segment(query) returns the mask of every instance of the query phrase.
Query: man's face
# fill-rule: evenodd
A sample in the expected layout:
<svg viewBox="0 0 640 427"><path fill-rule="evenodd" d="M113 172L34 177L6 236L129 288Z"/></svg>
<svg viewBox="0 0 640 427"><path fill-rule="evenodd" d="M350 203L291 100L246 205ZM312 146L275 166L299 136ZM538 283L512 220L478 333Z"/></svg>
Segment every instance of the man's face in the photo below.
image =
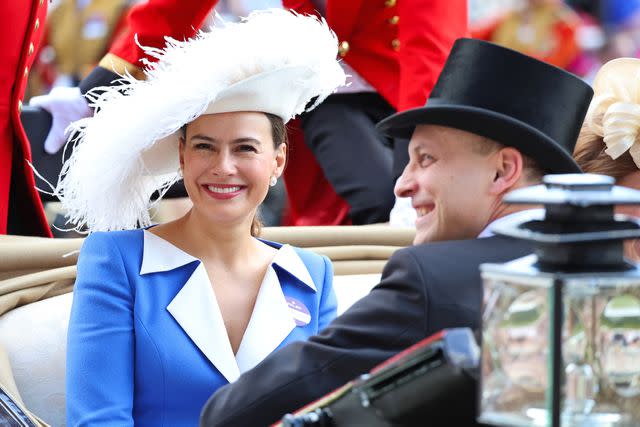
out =
<svg viewBox="0 0 640 427"><path fill-rule="evenodd" d="M409 145L410 160L396 186L395 192L398 197L411 197L412 205L417 212L415 244L437 241L475 238L488 224L494 210L500 201L496 196L491 194L490 187L496 175L496 151L489 153L481 152L479 144L488 144L484 139L474 134L451 128L433 125L421 125L416 127Z"/></svg>

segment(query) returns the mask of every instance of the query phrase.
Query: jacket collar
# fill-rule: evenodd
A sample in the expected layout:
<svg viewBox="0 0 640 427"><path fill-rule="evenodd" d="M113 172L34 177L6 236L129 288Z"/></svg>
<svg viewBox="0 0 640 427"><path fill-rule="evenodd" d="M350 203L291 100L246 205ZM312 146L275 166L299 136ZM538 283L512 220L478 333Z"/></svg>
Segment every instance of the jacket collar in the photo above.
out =
<svg viewBox="0 0 640 427"><path fill-rule="evenodd" d="M264 242L279 249L262 281L251 317L236 354L232 350L215 293L203 264L196 258L188 254L154 234L144 231L144 245L141 275L171 270L195 261L199 264L181 289L166 308L192 341L229 382L235 381L239 375L255 366L282 343L295 327L295 320L283 293L274 265L284 269L301 283L316 292L316 288L305 265L292 247L270 242Z"/></svg>
<svg viewBox="0 0 640 427"><path fill-rule="evenodd" d="M196 261L201 262L197 258L185 252L166 240L144 229L143 252L140 275L169 271L183 266ZM316 292L317 290L306 266L293 247L287 244L281 244L260 239L262 242L278 250L272 262L289 273L300 282Z"/></svg>

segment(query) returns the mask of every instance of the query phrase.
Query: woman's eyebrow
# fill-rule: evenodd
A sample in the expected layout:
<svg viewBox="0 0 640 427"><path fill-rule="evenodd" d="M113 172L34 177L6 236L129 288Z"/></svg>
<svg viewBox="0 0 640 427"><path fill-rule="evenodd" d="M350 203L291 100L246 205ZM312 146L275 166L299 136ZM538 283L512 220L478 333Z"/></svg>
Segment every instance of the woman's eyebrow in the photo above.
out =
<svg viewBox="0 0 640 427"><path fill-rule="evenodd" d="M197 134L190 137L189 140L192 141L195 139L198 140L202 140L213 143L217 142L217 139L210 137L206 135L198 134Z"/></svg>
<svg viewBox="0 0 640 427"><path fill-rule="evenodd" d="M261 144L261 141L255 138L249 137L241 137L243 138L239 138L232 141L233 144L250 143L255 143L259 145Z"/></svg>

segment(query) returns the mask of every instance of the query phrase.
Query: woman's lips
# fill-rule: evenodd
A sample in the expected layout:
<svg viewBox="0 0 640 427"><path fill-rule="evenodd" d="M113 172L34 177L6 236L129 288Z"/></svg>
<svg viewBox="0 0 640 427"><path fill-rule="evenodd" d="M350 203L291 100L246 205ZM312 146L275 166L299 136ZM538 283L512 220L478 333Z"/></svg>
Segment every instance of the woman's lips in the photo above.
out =
<svg viewBox="0 0 640 427"><path fill-rule="evenodd" d="M240 194L246 187L246 186L227 184L206 184L202 186L209 195L214 198L220 200L225 200L233 198Z"/></svg>

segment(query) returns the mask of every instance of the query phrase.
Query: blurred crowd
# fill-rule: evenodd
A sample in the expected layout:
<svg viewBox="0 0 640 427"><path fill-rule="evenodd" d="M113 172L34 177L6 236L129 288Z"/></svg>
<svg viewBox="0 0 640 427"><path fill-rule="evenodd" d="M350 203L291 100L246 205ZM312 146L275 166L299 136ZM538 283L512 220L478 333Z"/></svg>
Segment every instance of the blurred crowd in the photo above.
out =
<svg viewBox="0 0 640 427"><path fill-rule="evenodd" d="M591 83L597 70L610 59L620 57L637 57L640 46L640 0L468 0L468 30L472 37L487 40L522 52L567 70ZM86 77L106 53L114 40L127 29L127 12L142 0L52 0L48 10L46 32L29 75L25 96L25 104L31 97L49 93L53 87L75 87ZM280 0L220 0L202 26L209 27L216 19L235 21L255 10L283 6ZM261 212L266 225L292 224L287 218L287 198L284 184L280 182L271 191ZM397 202L390 215L392 225L413 225L415 215L407 199L404 204ZM328 224L348 223L344 202L334 198L324 206L318 206L317 212L329 206L328 215L332 217ZM158 220L166 220L185 211L190 206L173 199L164 204L165 209L158 213ZM383 212L363 222L380 222L380 217L389 218L390 200L381 204ZM50 207L47 211L49 221L65 222L63 214ZM336 177L331 183L343 199L344 194L335 181L342 178ZM400 172L393 169L396 178ZM327 166L321 164L326 174Z"/></svg>
<svg viewBox="0 0 640 427"><path fill-rule="evenodd" d="M616 57L637 57L640 46L640 0L469 0L469 26L472 36L513 48L568 70L590 82L596 70L604 63ZM107 50L110 43L127 26L124 18L128 9L142 0L52 0L49 10L47 33L30 76L26 98L46 93L54 86L75 86L97 63ZM221 0L206 23L211 23L216 14L226 21L236 20L254 10L281 6L280 0Z"/></svg>

